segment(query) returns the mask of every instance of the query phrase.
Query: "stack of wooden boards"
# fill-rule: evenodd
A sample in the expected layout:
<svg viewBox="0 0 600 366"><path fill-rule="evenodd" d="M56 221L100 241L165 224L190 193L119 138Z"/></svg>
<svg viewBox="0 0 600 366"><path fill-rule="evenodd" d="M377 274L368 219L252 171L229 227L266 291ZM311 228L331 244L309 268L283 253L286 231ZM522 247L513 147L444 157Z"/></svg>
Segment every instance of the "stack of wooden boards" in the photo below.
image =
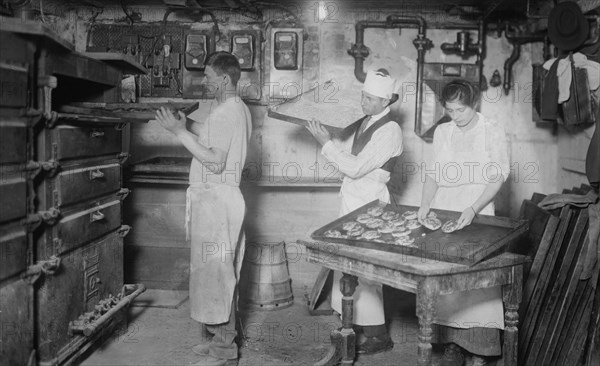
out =
<svg viewBox="0 0 600 366"><path fill-rule="evenodd" d="M599 328L600 312L600 291L597 286L598 280L598 265L590 279L580 280L586 252L584 246L589 224L588 209L568 205L548 211L538 207L538 203L546 196L535 192L531 200L524 200L521 209L520 216L529 220L530 227L529 236L514 243L510 251L531 256L532 261L524 273L524 284L523 297L520 310L519 349L519 365L597 365L600 332ZM563 191L562 193L586 195L591 187L583 186Z"/></svg>

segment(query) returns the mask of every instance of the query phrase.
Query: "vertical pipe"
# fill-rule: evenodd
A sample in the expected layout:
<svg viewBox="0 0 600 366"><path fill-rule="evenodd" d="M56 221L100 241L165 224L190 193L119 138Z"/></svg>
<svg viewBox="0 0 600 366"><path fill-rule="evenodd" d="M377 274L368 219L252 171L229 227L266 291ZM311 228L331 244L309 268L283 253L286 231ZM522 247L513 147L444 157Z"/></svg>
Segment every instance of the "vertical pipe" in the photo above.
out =
<svg viewBox="0 0 600 366"><path fill-rule="evenodd" d="M520 55L520 43L516 42L512 42L514 47L512 52L509 58L505 61L504 66L504 82L503 87L505 95L509 94L512 82L512 68L515 62L519 59Z"/></svg>
<svg viewBox="0 0 600 366"><path fill-rule="evenodd" d="M423 92L422 88L424 67L424 59L425 51L432 42L426 38L425 31L425 21L422 17L416 16L405 16L392 14L387 17L385 22L375 21L360 21L356 23L356 43L348 53L355 58L355 67L354 72L355 76L359 81L364 82L366 75L364 71L364 58L368 56L368 51L365 50L364 41L364 30L369 27L390 28L396 28L401 29L403 25L410 24L418 26L418 34L413 43L417 49L418 54L417 59L417 89L416 102L415 131L420 135L421 131L422 115L422 106Z"/></svg>

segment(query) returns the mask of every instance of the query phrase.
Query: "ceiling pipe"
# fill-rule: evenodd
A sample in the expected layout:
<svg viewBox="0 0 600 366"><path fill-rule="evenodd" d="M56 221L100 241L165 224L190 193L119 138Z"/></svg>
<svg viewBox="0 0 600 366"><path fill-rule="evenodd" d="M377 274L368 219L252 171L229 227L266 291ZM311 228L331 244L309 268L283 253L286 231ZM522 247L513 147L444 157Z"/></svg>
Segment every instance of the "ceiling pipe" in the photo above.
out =
<svg viewBox="0 0 600 366"><path fill-rule="evenodd" d="M364 43L364 32L366 28L396 28L401 29L406 25L416 25L418 29L418 33L417 38L412 42L417 49L418 54L417 59L417 78L416 82L417 86L416 108L415 131L420 130L422 109L422 84L424 65L424 55L426 51L432 47L431 39L427 39L425 34L426 26L425 20L421 17L417 16L405 16L394 14L390 14L385 21L360 21L355 24L356 36L356 43L347 51L355 60L355 65L354 72L355 76L360 82L364 82L366 75L364 68L364 60L369 54L369 50Z"/></svg>
<svg viewBox="0 0 600 366"><path fill-rule="evenodd" d="M533 33L527 34L525 33L517 34L517 32L511 32L508 23L505 28L505 37L513 46L513 50L509 58L504 62L504 79L503 88L505 96L509 94L512 84L512 69L514 64L519 58L521 45L533 42L543 42L547 36L543 33Z"/></svg>
<svg viewBox="0 0 600 366"><path fill-rule="evenodd" d="M355 26L356 35L355 38L355 42L348 51L348 54L355 58L354 76L361 82L365 82L366 74L364 70L364 59L369 56L370 51L364 43L364 32L366 28L394 28L394 25L384 21L358 21Z"/></svg>

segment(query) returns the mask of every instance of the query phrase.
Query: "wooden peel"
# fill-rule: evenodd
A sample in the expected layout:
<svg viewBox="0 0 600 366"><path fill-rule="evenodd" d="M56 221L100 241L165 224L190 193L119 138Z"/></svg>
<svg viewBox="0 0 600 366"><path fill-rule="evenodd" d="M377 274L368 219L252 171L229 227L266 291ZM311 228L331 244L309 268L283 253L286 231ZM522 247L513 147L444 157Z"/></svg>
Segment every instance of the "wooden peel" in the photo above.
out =
<svg viewBox="0 0 600 366"><path fill-rule="evenodd" d="M267 115L272 118L298 125L306 127L309 125L309 119L300 118L285 114L277 111L281 107L298 101L304 96L309 93L313 92L317 88L329 85L333 85L331 80L327 80L323 85L317 83L317 85L298 95L293 98L285 100L279 103L269 107ZM340 133L344 129L339 127L328 125L321 122L321 123L331 134L336 135Z"/></svg>

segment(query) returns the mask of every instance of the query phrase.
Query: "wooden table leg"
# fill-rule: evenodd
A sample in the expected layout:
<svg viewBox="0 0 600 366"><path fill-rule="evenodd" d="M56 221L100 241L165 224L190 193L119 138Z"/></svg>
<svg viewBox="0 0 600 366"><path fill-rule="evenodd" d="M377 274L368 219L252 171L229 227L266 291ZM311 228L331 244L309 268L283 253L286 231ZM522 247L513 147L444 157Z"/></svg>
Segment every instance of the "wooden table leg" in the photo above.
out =
<svg viewBox="0 0 600 366"><path fill-rule="evenodd" d="M505 311L505 324L504 335L503 354L504 366L517 366L518 362L518 336L519 306L522 298L523 276L523 265L518 265L513 268L513 282L503 286L503 300Z"/></svg>
<svg viewBox="0 0 600 366"><path fill-rule="evenodd" d="M432 325L436 310L435 308L438 290L438 284L434 279L426 278L421 281L418 285L416 294L417 316L419 320L418 347L418 366L427 366L432 364L432 347L431 343L432 337Z"/></svg>
<svg viewBox="0 0 600 366"><path fill-rule="evenodd" d="M331 334L331 345L329 350L325 357L316 363L314 366L332 366L340 363L343 365L353 365L355 354L355 334L352 327L353 323L353 295L358 282L356 277L344 273L340 281L340 289L342 293L342 328L339 330L333 330Z"/></svg>

